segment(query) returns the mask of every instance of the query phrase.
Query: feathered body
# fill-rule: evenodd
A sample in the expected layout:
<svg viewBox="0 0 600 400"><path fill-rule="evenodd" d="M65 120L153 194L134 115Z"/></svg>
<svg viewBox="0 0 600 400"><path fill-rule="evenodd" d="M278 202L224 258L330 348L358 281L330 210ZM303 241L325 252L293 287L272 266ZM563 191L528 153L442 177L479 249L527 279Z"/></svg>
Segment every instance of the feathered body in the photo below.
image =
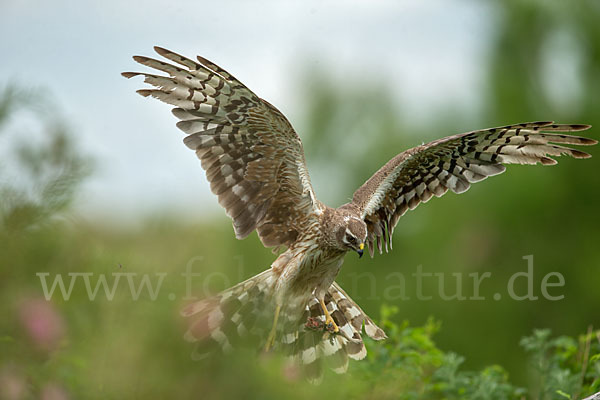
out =
<svg viewBox="0 0 600 400"><path fill-rule="evenodd" d="M387 163L353 194L352 201L338 208L327 207L317 199L310 182L301 141L289 122L275 107L257 96L225 70L202 57L193 60L156 46L155 51L170 62L137 56L133 60L167 75L131 72L122 73L127 78L140 75L155 88L139 90L140 95L154 97L175 107L172 113L180 120L176 125L187 134L183 142L197 154L213 192L232 220L236 236L241 239L255 230L266 247L286 248L266 271L215 296L189 305L181 313L194 319L185 338L198 344L198 355L203 354L215 341L225 352L245 343L267 349L280 349L305 365L309 377L317 380L322 370L322 361L326 359L336 372L346 372L348 358L361 359L367 354L361 337L363 332L377 341L386 335L335 282L346 253L353 250L361 256L366 245L372 257L375 251L391 250L393 229L406 211L450 191L461 194L473 183L503 172L506 164L556 164L552 156L568 155L575 158L589 158L588 154L565 145L595 145L595 140L568 134L588 129L589 125L567 125L550 122L532 122L475 131L447 137L402 152Z"/></svg>
<svg viewBox="0 0 600 400"><path fill-rule="evenodd" d="M346 372L349 358L362 359L367 355L362 338L362 328L372 339L381 340L387 336L334 281L340 270L347 248L340 248L336 236L340 235L340 227L345 232L347 221L352 218L357 222L359 232L366 236L366 225L346 207L335 209L323 206L314 224L274 261L270 269L212 298L191 304L183 310L183 316L196 318L186 336L189 341L207 343L214 341L226 351L233 348L232 342L247 341L251 337L252 346L264 347L276 304L283 304L278 325L276 347L301 362L309 379L318 381L322 372L322 361L327 362L338 373ZM333 332L325 326L326 319L318 301L322 298L339 328L339 332Z"/></svg>

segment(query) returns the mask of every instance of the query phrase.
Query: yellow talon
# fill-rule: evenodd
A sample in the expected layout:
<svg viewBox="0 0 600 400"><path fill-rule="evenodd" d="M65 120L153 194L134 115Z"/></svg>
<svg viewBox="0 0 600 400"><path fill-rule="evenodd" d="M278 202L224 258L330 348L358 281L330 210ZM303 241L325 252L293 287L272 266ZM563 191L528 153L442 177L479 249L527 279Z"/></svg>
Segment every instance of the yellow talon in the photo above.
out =
<svg viewBox="0 0 600 400"><path fill-rule="evenodd" d="M276 329L278 318L280 312L281 306L277 305L275 312L274 320L273 325L266 342L264 351L267 352L273 347L275 341L276 333Z"/></svg>
<svg viewBox="0 0 600 400"><path fill-rule="evenodd" d="M333 327L333 332L339 332L339 328L332 317L331 316L324 302L321 298L320 303L326 317L325 325L327 329L331 323L332 329Z"/></svg>

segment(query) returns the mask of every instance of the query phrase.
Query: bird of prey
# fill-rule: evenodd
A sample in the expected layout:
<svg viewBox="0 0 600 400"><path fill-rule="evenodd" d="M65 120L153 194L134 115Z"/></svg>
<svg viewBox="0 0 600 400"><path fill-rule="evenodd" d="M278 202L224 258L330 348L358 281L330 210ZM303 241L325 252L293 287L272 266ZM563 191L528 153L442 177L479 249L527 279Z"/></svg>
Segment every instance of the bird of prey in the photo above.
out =
<svg viewBox="0 0 600 400"><path fill-rule="evenodd" d="M211 342L226 352L246 343L267 351L275 349L283 351L301 364L310 380L321 377L323 360L338 374L347 371L348 358L361 359L366 356L362 333L376 340L385 339L386 335L335 281L346 253L352 251L361 256L366 247L371 255L392 249L392 233L399 219L405 212L447 192L463 193L473 183L505 171L505 164L557 164L551 156L567 155L577 158L589 158L589 154L564 145L594 145L597 141L569 134L588 129L589 125L569 125L546 122L521 123L449 136L401 152L382 167L354 193L351 201L337 208L328 207L317 199L308 174L301 140L285 116L272 105L258 96L221 67L200 56L193 60L157 46L155 50L165 61L136 55L133 60L164 74L129 72L121 74L127 78L141 75L152 88L138 90L139 95L156 98L175 107L172 112L179 120L177 127L187 134L183 143L196 152L213 192L232 219L236 237L242 240L255 230L264 246L284 249L267 270L213 297L190 304L181 313L192 320L186 338L206 350Z"/></svg>

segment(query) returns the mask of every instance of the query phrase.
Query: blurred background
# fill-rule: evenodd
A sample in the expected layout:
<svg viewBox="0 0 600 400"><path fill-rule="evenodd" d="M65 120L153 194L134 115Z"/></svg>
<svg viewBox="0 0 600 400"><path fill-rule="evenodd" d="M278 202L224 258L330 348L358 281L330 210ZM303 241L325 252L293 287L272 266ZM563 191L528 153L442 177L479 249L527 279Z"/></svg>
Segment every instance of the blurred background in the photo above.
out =
<svg viewBox="0 0 600 400"><path fill-rule="evenodd" d="M168 106L135 95L142 82L122 79L120 72L140 69L130 58L135 54L152 56L152 45L160 45L190 57L199 54L219 64L289 117L303 141L316 195L331 207L340 205L385 162L404 149L453 133L538 119L600 126L600 3L594 0L560 1L406 1L200 2L52 2L5 0L0 5L0 77L0 397L13 399L237 397L250 394L263 398L317 395L369 397L377 378L361 379L374 364L352 365L347 377L328 376L323 386L314 388L280 372L278 361L267 360L256 370L254 355L197 362L190 360L191 347L181 339L184 326L177 313L187 297L221 290L266 269L275 258L254 235L237 242L230 222L211 194L197 158L184 145ZM478 371L490 365L501 365L504 379L535 394L536 381L520 340L539 327L571 338L600 326L600 272L598 195L600 153L591 147L592 160L563 159L554 167L511 166L506 173L475 186L463 195L448 194L404 215L396 228L393 253L369 259L348 256L338 281L374 320L380 320L382 303L399 309L387 317L393 332L420 326L433 335L436 351L464 356L461 369ZM417 300L413 275L418 270L444 274L446 295L456 293L455 274L461 274L463 295L475 296L469 274L491 272L478 293L486 300L444 300L437 279L425 279L422 292L432 300ZM145 275L159 290L132 298L125 275L111 296L101 287L91 301L82 276L88 276L92 290L102 275L110 285L117 273L130 274L136 286ZM533 255L533 301L511 299L506 285L512 275L527 270L527 255ZM562 273L565 285L548 290L561 300L545 299L540 289L545 274ZM65 290L74 281L68 300L57 290L47 301L42 283L51 287L57 274L64 278ZM419 398L437 398L419 383L429 371L421 367L411 387ZM189 268L200 275L189 284L181 275ZM517 279L515 293L527 293L528 281ZM379 394L379 398L402 396L402 388ZM399 294L399 271L406 279L404 297ZM583 134L599 139L598 127ZM379 343L368 346L377 355Z"/></svg>

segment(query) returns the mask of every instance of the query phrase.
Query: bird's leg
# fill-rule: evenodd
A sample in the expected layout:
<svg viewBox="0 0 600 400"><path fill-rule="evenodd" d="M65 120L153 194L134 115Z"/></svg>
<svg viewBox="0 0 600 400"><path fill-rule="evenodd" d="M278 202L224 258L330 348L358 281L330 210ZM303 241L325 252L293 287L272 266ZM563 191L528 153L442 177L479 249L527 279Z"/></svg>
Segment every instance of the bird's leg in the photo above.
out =
<svg viewBox="0 0 600 400"><path fill-rule="evenodd" d="M325 327L329 329L330 323L332 328L333 332L339 332L339 328L332 317L331 316L325 304L323 299L320 299L320 304L323 310L326 317L325 326Z"/></svg>
<svg viewBox="0 0 600 400"><path fill-rule="evenodd" d="M276 333L276 328L279 314L281 309L281 305L277 305L276 308L275 312L274 321L270 332L265 345L265 352L268 352L270 349L274 344Z"/></svg>

